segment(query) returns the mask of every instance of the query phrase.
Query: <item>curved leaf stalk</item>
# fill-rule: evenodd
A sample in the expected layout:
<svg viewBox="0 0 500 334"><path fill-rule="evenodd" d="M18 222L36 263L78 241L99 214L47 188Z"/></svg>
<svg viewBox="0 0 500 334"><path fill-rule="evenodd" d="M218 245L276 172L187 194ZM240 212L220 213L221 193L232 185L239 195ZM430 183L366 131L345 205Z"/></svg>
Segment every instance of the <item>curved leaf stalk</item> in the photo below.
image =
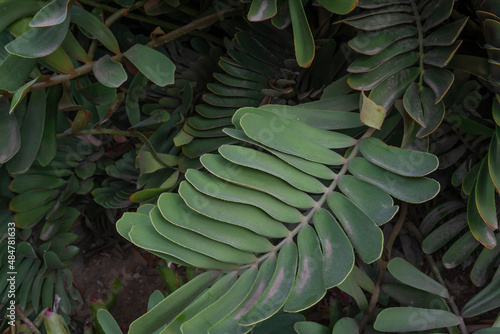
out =
<svg viewBox="0 0 500 334"><path fill-rule="evenodd" d="M239 12L235 9L229 9L224 11L201 18L162 36L154 41L149 42L146 46L154 48L187 34L201 27L207 26ZM94 61L78 67L72 74L64 74L52 76L48 80L32 85L29 91L34 91L59 84L79 77L92 71L96 62ZM118 54L110 58L113 62L120 62L124 59L124 54ZM0 94L0 101L12 98L13 93Z"/></svg>
<svg viewBox="0 0 500 334"><path fill-rule="evenodd" d="M372 296L371 295L368 311L363 317L360 323L359 327L361 332L369 321L377 305L381 289L381 286L384 280L388 265L391 259L391 255L393 244L400 231L404 224L406 220L408 209L408 205L406 202L402 202L401 211L398 220L394 226L392 231L384 247L383 253L381 257L378 261L379 268L378 273L377 280Z"/></svg>
<svg viewBox="0 0 500 334"><path fill-rule="evenodd" d="M468 334L468 332L460 312L453 298L448 291L448 296L446 299L448 304L451 308L453 312L459 320L459 326L462 334ZM432 256L428 254L425 254L425 258L432 270L437 280L445 287L447 287ZM420 245L422 245L423 240L423 236L419 229L413 224L408 222L407 226L410 232L414 234Z"/></svg>
<svg viewBox="0 0 500 334"><path fill-rule="evenodd" d="M419 68L420 72L418 86L419 84L419 90L420 92L423 87L423 75L425 70L424 69L424 54L425 56L423 41L424 43L424 38L422 30L422 24L420 18L420 14L418 10L418 7L414 0L412 0L411 5L413 10L413 14L415 17L418 32L419 52Z"/></svg>
<svg viewBox="0 0 500 334"><path fill-rule="evenodd" d="M272 252L267 253L258 259L257 264L262 262L266 259L272 254L276 254L283 246L289 242L293 242L293 238L298 234L301 229L308 225L315 213L323 206L326 201L328 196L334 191L337 186L340 179L347 173L350 161L351 161L358 155L359 151L359 144L362 139L369 137L375 132L376 128L369 128L353 147L351 152L345 163L342 168L336 176L333 181L321 197L316 203L313 208L312 207L305 217L303 216L302 220L294 230L277 245ZM254 263L248 265L242 266L236 270L246 269L255 265Z"/></svg>

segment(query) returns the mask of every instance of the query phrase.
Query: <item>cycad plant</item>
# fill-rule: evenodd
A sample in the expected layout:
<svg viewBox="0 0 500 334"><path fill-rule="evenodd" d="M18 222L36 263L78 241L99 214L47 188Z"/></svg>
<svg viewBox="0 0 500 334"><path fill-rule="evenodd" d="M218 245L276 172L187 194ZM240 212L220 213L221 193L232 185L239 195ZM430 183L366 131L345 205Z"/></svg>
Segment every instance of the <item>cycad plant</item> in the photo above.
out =
<svg viewBox="0 0 500 334"><path fill-rule="evenodd" d="M72 227L78 219L86 222L93 234L98 213L118 218L114 227L121 237L169 263L187 267L198 275L165 296L158 290L150 298L147 312L130 325L129 333L394 333L498 333L499 319L478 327L469 320L500 307L498 209L500 174L500 104L497 98L500 3L495 1L471 2L398 0L266 1L132 1L0 0L0 186L2 227L14 219L17 229L18 280L15 298L25 331L35 333L42 324L37 312L46 307L63 314L57 318L62 332L73 304L81 300L72 283L70 259L78 252ZM447 269L458 267L470 271L471 283L483 289L463 305L458 304L445 278ZM98 332L115 333L119 328L105 309L96 314ZM314 322L314 308L327 306L330 315ZM8 252L1 249L1 277L7 275ZM4 310L10 302L7 285L3 283L0 302ZM6 231L0 242L7 245Z"/></svg>

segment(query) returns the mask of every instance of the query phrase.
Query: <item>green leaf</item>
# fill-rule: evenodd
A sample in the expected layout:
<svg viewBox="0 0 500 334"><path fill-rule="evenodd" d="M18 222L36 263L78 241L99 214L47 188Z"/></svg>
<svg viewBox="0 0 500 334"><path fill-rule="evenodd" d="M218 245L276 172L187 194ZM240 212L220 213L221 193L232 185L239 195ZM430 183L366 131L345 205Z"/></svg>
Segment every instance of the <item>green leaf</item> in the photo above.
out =
<svg viewBox="0 0 500 334"><path fill-rule="evenodd" d="M263 334L290 333L294 333L294 324L301 321L305 321L305 316L299 313L279 313L264 321L257 324L253 329L253 334Z"/></svg>
<svg viewBox="0 0 500 334"><path fill-rule="evenodd" d="M52 198L56 191L57 190L37 190L33 191L24 192L20 194L13 198L9 204L9 208L13 211L20 212L28 211L41 205L46 203Z"/></svg>
<svg viewBox="0 0 500 334"><path fill-rule="evenodd" d="M315 52L315 45L313 36L306 17L302 3L300 0L288 0L293 29L296 58L299 66L306 68L310 66L314 58Z"/></svg>
<svg viewBox="0 0 500 334"><path fill-rule="evenodd" d="M359 90L370 90L385 79L397 72L413 65L419 60L419 53L411 51L394 57L391 60L384 63L372 71L365 73L353 73L349 75L348 84L353 88Z"/></svg>
<svg viewBox="0 0 500 334"><path fill-rule="evenodd" d="M268 133L262 132L259 137L273 136L274 134L278 136L286 134L283 131L296 133L326 148L343 148L353 146L357 141L350 136L340 133L322 130L303 123L297 120L293 117L289 115L285 116L280 113L269 113L266 109L256 108L240 108L234 115L232 121L236 128L242 128L241 120L245 115L255 115L260 116L259 122L270 125ZM301 113L305 113L303 109Z"/></svg>
<svg viewBox="0 0 500 334"><path fill-rule="evenodd" d="M456 52L461 45L463 41L456 41L455 43L449 46L440 47L436 47L429 51L425 54L423 59L424 63L439 67L443 67L447 66L454 56Z"/></svg>
<svg viewBox="0 0 500 334"><path fill-rule="evenodd" d="M211 305L204 309L193 318L181 326L182 332L186 334L190 333L194 334L201 333L209 333L209 329L225 317L239 305L247 295L251 288L255 280L257 273L257 268L254 266L244 271L237 280L223 296L218 299Z"/></svg>
<svg viewBox="0 0 500 334"><path fill-rule="evenodd" d="M299 138L297 133L288 128L286 123L278 120L270 124L263 116L250 113L246 113L241 119L240 123L247 136L257 141L278 151L301 157L305 159L320 163L335 165L339 165L343 162L343 158L339 154L319 145L308 138Z"/></svg>
<svg viewBox="0 0 500 334"><path fill-rule="evenodd" d="M398 210L399 206L395 206L392 198L383 190L375 186L360 180L355 177L348 175L344 175L338 182L339 189L354 203L362 210L370 216L378 226L382 225L392 219Z"/></svg>
<svg viewBox="0 0 500 334"><path fill-rule="evenodd" d="M235 269L238 265L234 264L225 263L199 253L193 251L173 243L158 233L153 226L146 226L136 225L131 228L129 235L132 242L136 245L147 250L165 254L178 258L182 261L194 266L201 268L209 268L227 270Z"/></svg>
<svg viewBox="0 0 500 334"><path fill-rule="evenodd" d="M348 67L348 71L352 73L358 73L367 72L372 70L391 59L395 56L416 49L418 46L418 39L414 38L408 38L397 41L393 43L383 50L375 55L361 55L352 62Z"/></svg>
<svg viewBox="0 0 500 334"><path fill-rule="evenodd" d="M337 14L344 15L350 13L356 6L358 1L356 0L338 0L334 1L322 0L318 0L319 3L328 10L332 12Z"/></svg>
<svg viewBox="0 0 500 334"><path fill-rule="evenodd" d="M261 209L277 220L288 223L297 223L301 221L303 217L298 210L289 206L275 198L267 194L255 190L242 187L222 180L209 174L200 172L196 170L188 170L185 176L188 181L199 191L207 195L232 202L248 204Z"/></svg>
<svg viewBox="0 0 500 334"><path fill-rule="evenodd" d="M9 54L3 61L0 65L0 88L9 91L14 91L18 89L25 81L34 68L37 62L36 59L19 57L15 55Z"/></svg>
<svg viewBox="0 0 500 334"><path fill-rule="evenodd" d="M39 78L38 77L34 79L25 84L15 91L14 96L13 94L9 113L12 113L19 104L24 98L30 90L33 85L37 82Z"/></svg>
<svg viewBox="0 0 500 334"><path fill-rule="evenodd" d="M494 248L497 244L494 233L481 217L476 204L476 192L474 187L471 192L467 204L467 219L470 230L475 238L483 245L488 248Z"/></svg>
<svg viewBox="0 0 500 334"><path fill-rule="evenodd" d="M285 203L298 208L310 208L314 206L314 200L305 193L300 191L283 181L266 173L249 168L232 164L232 163L217 155L206 154L200 159L204 167L210 172L216 176L226 181L264 192L275 197Z"/></svg>
<svg viewBox="0 0 500 334"><path fill-rule="evenodd" d="M436 281L426 275L410 264L402 258L393 258L388 265L388 269L391 274L400 281L406 284L415 288L435 294L444 298L448 298L448 293L445 287Z"/></svg>
<svg viewBox="0 0 500 334"><path fill-rule="evenodd" d="M248 332L254 326L245 327L238 324L238 322L243 315L247 313L250 309L262 295L267 287L268 287L275 271L277 262L275 253L270 253L270 255L261 265L259 269L254 283L242 302L231 312L225 317L208 330L210 334L225 333L243 334Z"/></svg>
<svg viewBox="0 0 500 334"><path fill-rule="evenodd" d="M237 273L233 271L227 274L215 282L215 284L208 289L184 310L171 322L159 333L181 333L181 326L210 306L220 298L233 286L237 279ZM183 330L182 333L186 333Z"/></svg>
<svg viewBox="0 0 500 334"><path fill-rule="evenodd" d="M324 185L315 178L304 173L281 160L271 155L260 152L252 149L239 146L224 145L219 148L220 154L226 159L236 164L263 171L280 178L300 190L312 193L323 193L326 189Z"/></svg>
<svg viewBox="0 0 500 334"><path fill-rule="evenodd" d="M191 210L184 202L178 194L172 194L166 193L161 195L158 201L158 206L163 216L171 223L201 234L212 239L249 252L262 253L271 251L274 247L266 238L256 234L246 229L209 218ZM210 225L210 230L205 227Z"/></svg>
<svg viewBox="0 0 500 334"><path fill-rule="evenodd" d="M171 321L186 307L217 279L219 273L215 271L208 271L197 276L181 287L174 292L141 317L135 320L130 326L129 333L133 334L152 333L163 326L166 323Z"/></svg>
<svg viewBox="0 0 500 334"><path fill-rule="evenodd" d="M66 36L61 45L61 46L68 55L78 60L86 63L90 62L90 58L86 52L72 33L73 32L69 31L68 32Z"/></svg>
<svg viewBox="0 0 500 334"><path fill-rule="evenodd" d="M69 333L67 326L61 316L55 312L49 311L48 311L44 314L43 321L43 322L48 333L63 334Z"/></svg>
<svg viewBox="0 0 500 334"><path fill-rule="evenodd" d="M445 69L435 68L432 68L425 70L423 77L426 84L433 90L435 97L435 104L441 101L448 91L452 84L454 80L454 75L449 71Z"/></svg>
<svg viewBox="0 0 500 334"><path fill-rule="evenodd" d="M57 25L61 23L66 19L67 13L67 7L70 0L54 0L48 4L41 9L34 17L30 23L30 27L45 27Z"/></svg>
<svg viewBox="0 0 500 334"><path fill-rule="evenodd" d="M58 106L59 94L60 90L59 86L54 86L49 88L47 95L47 102L46 115L43 132L42 139L39 150L37 155L37 159L41 166L46 166L54 159L57 150L56 135L57 122Z"/></svg>
<svg viewBox="0 0 500 334"><path fill-rule="evenodd" d="M422 28L424 32L432 28L436 26L444 21L449 17L451 13L453 8L454 2L453 0L445 0L447 1L431 2L427 3L421 13L421 19L425 20Z"/></svg>
<svg viewBox="0 0 500 334"><path fill-rule="evenodd" d="M266 76L256 72L244 68L231 65L221 59L218 64L226 73L234 77L259 83L265 85L267 88L270 79Z"/></svg>
<svg viewBox="0 0 500 334"><path fill-rule="evenodd" d="M318 323L310 321L304 321L300 322L295 322L294 327L295 331L299 334L331 334L331 330L327 327Z"/></svg>
<svg viewBox="0 0 500 334"><path fill-rule="evenodd" d="M7 101L2 101L0 104L0 163L2 164L6 162L12 158L16 154L20 148L21 143L20 132L17 121L15 116L9 113L9 107Z"/></svg>
<svg viewBox="0 0 500 334"><path fill-rule="evenodd" d="M351 242L361 259L366 263L370 263L375 261L381 256L383 247L383 235L381 230L376 226L375 222L346 197L339 193L334 192L328 196L327 201L330 208L340 221L344 228Z"/></svg>
<svg viewBox="0 0 500 334"><path fill-rule="evenodd" d="M323 280L326 288L330 288L339 284L348 276L352 269L354 264L354 252L349 240L337 222L329 212L324 209L319 209L315 214L313 219L315 228L318 232L322 247L323 261Z"/></svg>
<svg viewBox="0 0 500 334"><path fill-rule="evenodd" d="M229 262L231 263L246 264L254 262L258 259L253 254L235 248L223 243L220 243L214 240L192 231L172 224L163 217L158 207L157 207L150 211L149 215L152 223L157 232L167 239L179 245L223 262Z"/></svg>
<svg viewBox="0 0 500 334"><path fill-rule="evenodd" d="M275 271L269 284L255 304L240 319L238 323L244 326L253 325L274 315L284 304L292 288L295 278L295 274L297 267L297 247L293 241L289 241L282 248L279 253Z"/></svg>
<svg viewBox="0 0 500 334"><path fill-rule="evenodd" d="M172 167L177 165L179 161L179 157L173 155L161 153L157 153L154 155L143 147L139 152L139 162L141 173L152 173L158 170L166 168L168 166ZM158 161L155 156L155 155L162 160Z"/></svg>
<svg viewBox="0 0 500 334"><path fill-rule="evenodd" d="M254 0L251 4L249 11L247 15L248 20L252 22L257 22L266 20L276 15L277 9L276 0Z"/></svg>
<svg viewBox="0 0 500 334"><path fill-rule="evenodd" d="M449 46L455 43L456 40L465 26L468 20L468 16L444 26L432 32L432 33L425 37L423 44L425 46Z"/></svg>
<svg viewBox="0 0 500 334"><path fill-rule="evenodd" d="M473 284L480 287L487 283L493 274L494 270L495 264L500 255L500 247L489 248L487 247L482 249L474 264L474 265L470 273L470 278ZM500 241L500 234L494 234L495 242L498 244Z"/></svg>
<svg viewBox="0 0 500 334"><path fill-rule="evenodd" d="M442 260L445 267L449 269L457 266L464 262L469 256L480 244L476 240L473 235L470 231L468 231L454 243L446 252L443 256Z"/></svg>
<svg viewBox="0 0 500 334"><path fill-rule="evenodd" d="M60 187L66 184L66 180L60 178L48 176L40 175L24 175L24 174L14 178L8 187L14 192L21 193L32 190L37 189L55 189Z"/></svg>
<svg viewBox="0 0 500 334"><path fill-rule="evenodd" d="M369 16L358 19L345 21L346 24L353 26L359 29L370 31L383 29L407 23L412 23L415 21L415 17L412 15L401 13L384 13L382 14Z"/></svg>
<svg viewBox="0 0 500 334"><path fill-rule="evenodd" d="M354 50L359 53L367 55L372 55L377 54L393 43L401 39L417 35L417 30L415 27L408 25L400 25L392 28L375 31L369 31L359 35L348 42L348 45Z"/></svg>
<svg viewBox="0 0 500 334"><path fill-rule="evenodd" d="M183 181L180 186L179 193L189 207L195 211L199 212L208 217L246 228L258 234L269 237L285 237L290 233L287 228L283 226L280 222L271 218L264 212L259 209L249 205L229 202L220 200L203 194L199 192L187 182Z"/></svg>
<svg viewBox="0 0 500 334"><path fill-rule="evenodd" d="M446 310L449 311L449 309L444 299L432 293L420 290L404 284L396 283L384 283L382 286L382 291L386 293L391 298L403 305L406 305L414 307L436 309Z"/></svg>
<svg viewBox="0 0 500 334"><path fill-rule="evenodd" d="M284 306L285 312L298 312L306 309L317 303L325 295L326 291L325 285L321 284L323 280L323 259L319 243L318 237L312 227L308 225L299 231L297 240L299 255L299 262L298 273L291 291Z"/></svg>
<svg viewBox="0 0 500 334"><path fill-rule="evenodd" d="M193 139L186 145L182 146L182 150L185 155L190 158L196 158L206 153L212 152L216 150L221 146L225 144L231 144L236 142L234 139L226 137L220 137L216 138L197 138Z"/></svg>
<svg viewBox="0 0 500 334"><path fill-rule="evenodd" d="M118 44L118 43L114 35L108 27L100 20L96 16L85 10L77 6L72 6L70 11L71 17L71 21L89 33L98 40L109 50L117 54L121 53Z"/></svg>
<svg viewBox="0 0 500 334"><path fill-rule="evenodd" d="M386 115L386 111L383 107L378 105L364 94L362 91L362 99L360 102L361 106L360 107L360 118L362 122L366 125L370 127L375 128L380 130Z"/></svg>
<svg viewBox="0 0 500 334"><path fill-rule="evenodd" d="M27 58L37 58L49 55L55 51L62 43L68 31L70 21L67 17L62 23L53 26L34 28L29 30L5 46L5 48L9 53Z"/></svg>
<svg viewBox="0 0 500 334"><path fill-rule="evenodd" d="M354 269L346 278L343 282L338 285L338 288L346 293L352 297L355 301L359 309L364 312L368 311L368 302L366 297L364 293L361 289L354 276ZM355 268L357 267L353 267L353 269Z"/></svg>
<svg viewBox="0 0 500 334"><path fill-rule="evenodd" d="M374 328L379 331L396 332L421 331L431 329L455 326L459 324L459 320L457 316L450 312L442 310L436 310L408 307L397 307L393 308L389 308L384 310L378 315L374 325Z"/></svg>
<svg viewBox="0 0 500 334"><path fill-rule="evenodd" d="M487 159L486 158L482 160L475 187L475 196L476 206L479 213L484 222L494 231L494 230L498 229L498 221L495 200L495 186L491 178ZM497 139L493 136L492 141L493 142Z"/></svg>
<svg viewBox="0 0 500 334"><path fill-rule="evenodd" d="M375 138L368 137L361 140L359 147L360 151L367 160L376 165L400 175L413 177L426 175L437 169L439 162L437 157L432 154L389 146L380 140Z"/></svg>
<svg viewBox="0 0 500 334"><path fill-rule="evenodd" d="M334 327L333 330L335 333L342 334L354 333L359 332L359 326L356 320L352 318L344 317L337 322Z"/></svg>
<svg viewBox="0 0 500 334"><path fill-rule="evenodd" d="M129 199L131 202L138 203L146 202L152 199L165 192L167 190L163 188L147 188L149 189L144 189L136 192L131 195Z"/></svg>
<svg viewBox="0 0 500 334"><path fill-rule="evenodd" d="M422 203L436 196L440 189L440 184L434 180L426 178L419 178L407 177L398 175L374 165L365 159L357 157L353 159L349 165L349 171L355 176L360 179L376 186L382 189L394 197L412 203Z"/></svg>
<svg viewBox="0 0 500 334"><path fill-rule="evenodd" d="M357 112L351 112L330 110L330 108L320 109L307 108L299 106L278 105L268 104L258 108L262 110L267 110L287 118L293 119L318 129L330 130L354 128L359 127L363 125ZM341 96L342 99L345 96Z"/></svg>
<svg viewBox="0 0 500 334"><path fill-rule="evenodd" d="M445 111L445 107L443 101L436 103L437 98L431 89L424 86L420 92L420 99L422 102L422 106L424 111L424 115L422 120L424 128L420 129L417 133L417 137L422 138L429 135L437 129L443 120Z"/></svg>
<svg viewBox="0 0 500 334"><path fill-rule="evenodd" d="M488 165L491 178L495 186L496 190L500 192L500 127L497 126L496 134L492 138L490 144L488 156Z"/></svg>
<svg viewBox="0 0 500 334"><path fill-rule="evenodd" d="M116 94L116 89L104 85L99 82L97 82L90 85L79 90L79 91L86 99L95 104L100 105L107 105L114 101Z"/></svg>
<svg viewBox="0 0 500 334"><path fill-rule="evenodd" d="M287 163L303 172L316 177L328 180L332 180L335 176L335 173L325 165L314 162L298 157L294 156L284 153L276 151L257 142L251 139L241 130L227 128L223 131L231 137L251 144L263 148Z"/></svg>
<svg viewBox="0 0 500 334"><path fill-rule="evenodd" d="M126 110L129 121L133 125L137 124L141 119L141 110L139 104L139 98L141 98L142 91L147 84L148 80L142 73L138 73L134 78L130 84L126 99Z"/></svg>
<svg viewBox="0 0 500 334"><path fill-rule="evenodd" d="M481 164L482 163L478 163L471 168L470 168L465 176L462 181L462 191L469 196L474 188L477 177Z"/></svg>
<svg viewBox="0 0 500 334"><path fill-rule="evenodd" d="M142 74L143 74L154 83L161 87L174 83L174 78L175 66L169 58L160 52L144 45L136 44L124 53L124 56L134 64Z"/></svg>
<svg viewBox="0 0 500 334"><path fill-rule="evenodd" d="M0 23L0 33L4 31L8 26L20 18L35 13L42 8L44 3L36 0L27 0L23 1L23 5L19 6L19 0L7 0L2 2L2 19Z"/></svg>
<svg viewBox="0 0 500 334"><path fill-rule="evenodd" d="M377 85L370 93L369 98L378 105L382 106L386 110L390 109L395 101L403 94L411 83L413 83L420 73L419 69L415 67L410 67L397 72L394 74L388 77Z"/></svg>
<svg viewBox="0 0 500 334"><path fill-rule="evenodd" d="M99 309L97 312L97 320L99 324L103 330L105 334L121 334L122 332L120 328L113 317L112 316L106 309Z"/></svg>
<svg viewBox="0 0 500 334"><path fill-rule="evenodd" d="M500 306L500 300L499 296L500 292L500 279L496 278L482 290L468 301L463 308L461 313L462 317L468 318L476 316L487 312L491 310Z"/></svg>
<svg viewBox="0 0 500 334"><path fill-rule="evenodd" d="M127 79L127 74L120 63L112 61L109 55L104 55L94 64L93 72L97 80L102 84L108 87L120 87Z"/></svg>
<svg viewBox="0 0 500 334"><path fill-rule="evenodd" d="M466 213L461 213L440 226L427 236L424 240L422 244L422 248L425 253L430 254L436 251L447 244L451 240L459 234L467 225L467 220Z"/></svg>

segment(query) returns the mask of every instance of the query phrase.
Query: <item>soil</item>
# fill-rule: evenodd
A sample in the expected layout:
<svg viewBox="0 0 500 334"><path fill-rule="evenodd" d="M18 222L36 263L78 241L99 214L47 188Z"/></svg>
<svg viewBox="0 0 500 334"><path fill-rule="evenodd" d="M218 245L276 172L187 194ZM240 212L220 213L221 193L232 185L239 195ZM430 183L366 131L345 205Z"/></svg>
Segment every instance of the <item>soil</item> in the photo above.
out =
<svg viewBox="0 0 500 334"><path fill-rule="evenodd" d="M151 294L156 290L164 291L164 285L158 272L154 265L152 255L130 244L123 246L117 244L101 251L94 252L89 256L83 253L74 258L72 270L75 283L85 303L77 306L73 312L72 317L75 321L84 324L90 323L92 319L90 305L90 301L95 298L107 301L113 283L117 277L122 277L122 284L115 302L109 310L121 328L126 332L130 323L146 312L148 300Z"/></svg>

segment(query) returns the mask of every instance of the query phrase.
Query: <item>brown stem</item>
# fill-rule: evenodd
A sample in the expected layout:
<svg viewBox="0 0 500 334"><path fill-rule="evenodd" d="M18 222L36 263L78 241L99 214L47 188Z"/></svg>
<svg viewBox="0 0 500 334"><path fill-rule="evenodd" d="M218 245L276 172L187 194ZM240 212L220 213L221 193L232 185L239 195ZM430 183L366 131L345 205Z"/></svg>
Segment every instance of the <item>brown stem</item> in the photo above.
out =
<svg viewBox="0 0 500 334"><path fill-rule="evenodd" d="M151 47L157 47L178 37L177 34L184 35L192 31L201 27L207 26L232 15L240 11L233 8L227 10L221 11L215 14L209 15L194 21L188 24L162 36L153 41L150 41L147 45Z"/></svg>
<svg viewBox="0 0 500 334"><path fill-rule="evenodd" d="M208 25L223 19L226 17L233 15L239 11L236 9L229 9L231 10L222 11L216 14L210 15L194 21L167 34L162 36L154 41L149 42L147 46L154 48L187 34L194 30ZM34 84L29 91L35 91L74 79L92 71L95 63L95 61L83 65L78 68L71 74L63 74L52 76L46 81ZM118 62L122 61L124 57L123 54L119 54L110 58L114 61ZM0 95L0 101L7 99L12 97L13 93L4 93Z"/></svg>
<svg viewBox="0 0 500 334"><path fill-rule="evenodd" d="M408 204L406 202L402 202L400 215L384 247L382 257L378 261L379 268L377 280L374 291L371 297L369 305L368 311L363 317L360 323L360 334L366 325L371 317L376 307L380 293L382 284L386 273L388 264L391 258L391 253L394 242L406 220Z"/></svg>
<svg viewBox="0 0 500 334"><path fill-rule="evenodd" d="M177 25L165 21L154 17L144 16L137 14L132 13L131 15L127 13L126 17L140 22L145 22L150 24L155 25L168 30L175 30L181 27ZM189 32L189 34L206 39L222 46L222 41L218 38L210 34L198 30L194 30ZM80 0L80 2L86 4L103 9L104 10L113 13L119 10L114 7L103 4L90 0Z"/></svg>

